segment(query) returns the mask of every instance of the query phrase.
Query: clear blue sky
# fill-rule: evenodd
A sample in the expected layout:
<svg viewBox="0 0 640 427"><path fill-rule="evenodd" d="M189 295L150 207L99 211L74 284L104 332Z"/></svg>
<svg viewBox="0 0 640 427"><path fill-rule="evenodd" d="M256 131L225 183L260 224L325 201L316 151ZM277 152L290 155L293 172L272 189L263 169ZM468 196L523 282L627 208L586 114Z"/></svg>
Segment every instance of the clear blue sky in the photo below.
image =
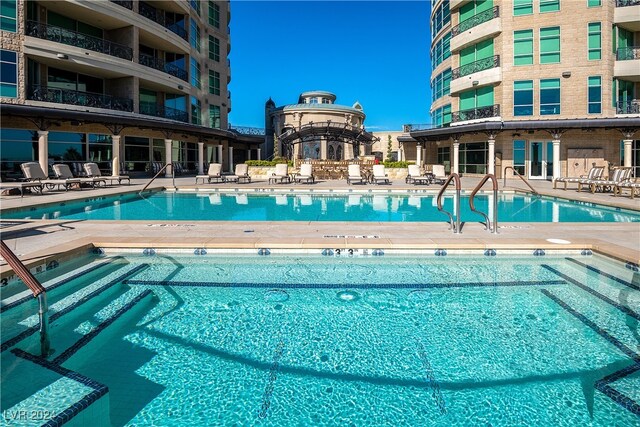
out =
<svg viewBox="0 0 640 427"><path fill-rule="evenodd" d="M277 106L296 103L300 93L309 90L325 90L337 94L337 103L350 106L358 100L362 105L366 116L365 124L368 130L400 130L404 123L429 123L429 43L428 28L430 3L425 1L255 1L231 0L231 73L232 111L229 118L232 125L241 126L264 127L264 103L271 96Z"/></svg>

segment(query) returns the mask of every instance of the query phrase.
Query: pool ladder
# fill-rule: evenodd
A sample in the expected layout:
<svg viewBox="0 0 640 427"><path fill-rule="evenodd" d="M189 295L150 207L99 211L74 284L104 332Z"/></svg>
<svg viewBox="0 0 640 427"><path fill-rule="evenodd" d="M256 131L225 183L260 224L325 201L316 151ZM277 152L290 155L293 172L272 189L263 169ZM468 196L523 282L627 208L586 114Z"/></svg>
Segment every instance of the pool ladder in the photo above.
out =
<svg viewBox="0 0 640 427"><path fill-rule="evenodd" d="M452 229L455 235L461 233L460 218L460 197L461 187L460 178L457 173L451 173L443 185L437 197L437 207L439 211L445 213L449 219L449 229ZM442 198L445 191L451 182L454 179L456 193L454 197L454 201L455 223L454 220L453 214L443 209Z"/></svg>
<svg viewBox="0 0 640 427"><path fill-rule="evenodd" d="M492 233L498 233L498 222L497 215L498 209L497 205L498 195L498 181L494 174L486 174L472 192L470 196L469 203L471 211L481 215L485 218L485 230L488 230ZM493 202L493 222L489 219L488 215L483 212L477 210L474 205L474 199L477 193L488 180L492 180Z"/></svg>
<svg viewBox="0 0 640 427"><path fill-rule="evenodd" d="M167 163L155 174L139 192L138 194L141 195L151 184L162 172L166 170L167 167L171 167L171 173L173 185L174 190L176 188L175 183L175 174L173 166L172 168L172 163Z"/></svg>
<svg viewBox="0 0 640 427"><path fill-rule="evenodd" d="M533 193L536 195L540 195L539 194L528 182L513 166L508 166L504 168L503 175L503 187L507 186L506 185L506 181L507 177L506 172L507 170L511 169L515 175L523 181L531 191Z"/></svg>

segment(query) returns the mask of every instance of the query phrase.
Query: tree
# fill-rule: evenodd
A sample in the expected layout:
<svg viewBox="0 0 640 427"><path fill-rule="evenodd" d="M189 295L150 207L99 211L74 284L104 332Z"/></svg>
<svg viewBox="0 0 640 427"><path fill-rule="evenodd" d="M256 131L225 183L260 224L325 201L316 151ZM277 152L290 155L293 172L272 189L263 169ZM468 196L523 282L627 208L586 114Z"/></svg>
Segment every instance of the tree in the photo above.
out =
<svg viewBox="0 0 640 427"><path fill-rule="evenodd" d="M386 161L393 161L392 148L392 139L391 135L388 135L387 153L386 157Z"/></svg>

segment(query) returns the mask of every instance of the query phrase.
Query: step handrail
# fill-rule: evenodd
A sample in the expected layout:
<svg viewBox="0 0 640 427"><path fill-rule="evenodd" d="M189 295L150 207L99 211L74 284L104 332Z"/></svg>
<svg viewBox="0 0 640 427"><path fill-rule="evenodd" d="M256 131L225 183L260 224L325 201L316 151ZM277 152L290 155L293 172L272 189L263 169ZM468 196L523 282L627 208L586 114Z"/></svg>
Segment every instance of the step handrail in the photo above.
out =
<svg viewBox="0 0 640 427"><path fill-rule="evenodd" d="M453 229L454 234L460 234L460 198L461 186L459 174L455 173L451 173L443 185L437 196L437 207L439 211L445 213L449 218L449 229ZM442 202L442 197L446 189L449 185L452 180L454 180L456 193L454 199L454 209L456 213L455 225L454 222L453 215L447 211L443 209Z"/></svg>
<svg viewBox="0 0 640 427"><path fill-rule="evenodd" d="M38 298L39 308L38 312L40 325L40 348L42 357L48 357L50 350L48 305L45 288L42 285L33 275L29 270L19 259L12 250L8 247L4 241L0 240L0 256L7 262L14 272L25 284L33 294L34 297Z"/></svg>
<svg viewBox="0 0 640 427"><path fill-rule="evenodd" d="M173 163L167 163L155 174L139 192L138 194L141 195L162 172L166 170L167 167L172 166L172 164ZM175 174L173 166L171 169L172 178L173 182L173 186L175 189Z"/></svg>
<svg viewBox="0 0 640 427"><path fill-rule="evenodd" d="M472 192L469 199L469 203L471 211L477 213L481 215L485 218L485 230L488 230L492 233L498 233L497 205L498 195L498 182L494 174L486 174ZM487 214L476 209L474 205L474 198L478 192L482 187L489 179L492 181L493 201L493 221L490 220Z"/></svg>
<svg viewBox="0 0 640 427"><path fill-rule="evenodd" d="M508 166L504 168L503 173L503 187L507 186L506 185L506 178L507 180L506 171L509 169L513 170L513 171L517 177L518 176L529 188L534 194L539 195L539 194L528 182L513 166Z"/></svg>

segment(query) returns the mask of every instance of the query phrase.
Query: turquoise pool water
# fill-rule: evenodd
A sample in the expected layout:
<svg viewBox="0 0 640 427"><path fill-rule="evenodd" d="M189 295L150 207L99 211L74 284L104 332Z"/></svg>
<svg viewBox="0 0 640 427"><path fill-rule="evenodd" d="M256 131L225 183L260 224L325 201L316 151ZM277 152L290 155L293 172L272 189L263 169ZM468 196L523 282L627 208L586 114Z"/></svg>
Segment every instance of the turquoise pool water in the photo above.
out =
<svg viewBox="0 0 640 427"><path fill-rule="evenodd" d="M361 221L386 222L426 222L447 220L447 216L437 210L435 197L431 195L398 195L362 193L344 194L307 194L188 193L156 192L142 198L134 194L117 197L85 200L3 213L1 217L9 219L79 219L102 220L263 221ZM640 212L607 207L599 205L573 202L559 199L510 194L500 194L498 202L499 222L640 222ZM461 204L461 221L480 221L483 217L470 211L467 197L462 197ZM489 195L478 195L476 201L476 208L486 213L489 209ZM453 211L453 198L447 196L444 205L448 211Z"/></svg>
<svg viewBox="0 0 640 427"><path fill-rule="evenodd" d="M637 266L620 264L594 256L571 255L534 257L499 255L494 257L394 255L359 257L284 255L188 256L172 254L118 257L117 266L143 266L117 284L121 296L149 289L156 297L132 317L102 332L61 365L108 386L111 425L162 426L229 425L324 425L507 426L631 426L640 424L640 412L632 412L640 400L640 274ZM99 306L77 308L87 319L101 318L110 309ZM89 329L85 320L65 327L77 334ZM51 360L65 350L58 340ZM10 387L3 381L3 402ZM94 275L85 285L103 280ZM3 321L3 334L7 336L8 321ZM52 304L63 297L52 294Z"/></svg>

